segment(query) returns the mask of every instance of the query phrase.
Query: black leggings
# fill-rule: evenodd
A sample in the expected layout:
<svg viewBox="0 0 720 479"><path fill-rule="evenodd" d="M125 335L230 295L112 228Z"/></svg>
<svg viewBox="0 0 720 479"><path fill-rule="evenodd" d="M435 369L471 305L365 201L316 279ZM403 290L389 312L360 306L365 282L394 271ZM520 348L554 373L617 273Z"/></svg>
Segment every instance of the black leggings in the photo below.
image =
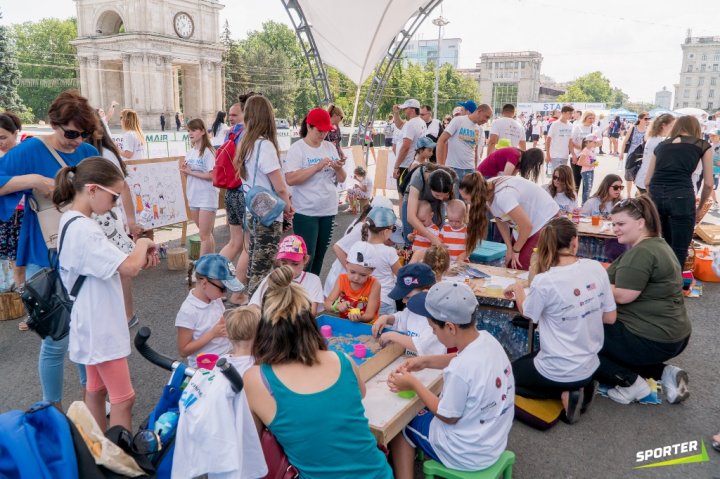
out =
<svg viewBox="0 0 720 479"><path fill-rule="evenodd" d="M576 196L579 191L582 181L582 166L570 163L571 167L575 184ZM589 196L593 192L588 192Z"/></svg>
<svg viewBox="0 0 720 479"><path fill-rule="evenodd" d="M663 237L670 246L678 259L681 269L684 269L684 264L688 254L688 249L693 237L696 219L695 196L692 188L687 189L671 188L651 185L649 191L652 199L656 204L660 218Z"/></svg>
<svg viewBox="0 0 720 479"><path fill-rule="evenodd" d="M602 383L613 387L618 385L625 387L632 385L636 380L638 376L660 380L665 366L664 362L678 356L686 347L689 341L689 336L681 341L670 343L663 343L640 337L628 330L622 322L618 320L612 325L604 324L604 344L599 354L601 364L594 377Z"/></svg>
<svg viewBox="0 0 720 479"><path fill-rule="evenodd" d="M572 391L580 389L591 383L593 377L591 376L581 381L571 382L559 382L551 380L543 376L535 367L534 360L539 351L536 351L513 361L512 366L516 389L517 394L526 398L539 399L559 399L563 391Z"/></svg>

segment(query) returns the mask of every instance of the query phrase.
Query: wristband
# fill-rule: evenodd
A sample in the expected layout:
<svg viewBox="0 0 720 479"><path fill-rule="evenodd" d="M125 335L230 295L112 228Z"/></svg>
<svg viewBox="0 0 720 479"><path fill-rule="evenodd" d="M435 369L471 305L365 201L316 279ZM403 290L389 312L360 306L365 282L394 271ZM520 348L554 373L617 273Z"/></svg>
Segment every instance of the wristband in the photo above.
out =
<svg viewBox="0 0 720 479"><path fill-rule="evenodd" d="M513 248L512 247L512 252L516 254L520 254L521 251L518 251Z"/></svg>
<svg viewBox="0 0 720 479"><path fill-rule="evenodd" d="M338 298L331 306L332 311L337 313L338 312L339 312L337 308L337 304L339 303L340 299Z"/></svg>

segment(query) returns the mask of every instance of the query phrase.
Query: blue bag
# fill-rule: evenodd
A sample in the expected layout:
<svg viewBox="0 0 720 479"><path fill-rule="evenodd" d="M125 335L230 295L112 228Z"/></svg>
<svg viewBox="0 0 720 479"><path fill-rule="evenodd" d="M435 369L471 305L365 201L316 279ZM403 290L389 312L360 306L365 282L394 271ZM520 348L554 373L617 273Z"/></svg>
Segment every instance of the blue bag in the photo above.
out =
<svg viewBox="0 0 720 479"><path fill-rule="evenodd" d="M245 196L247 209L253 218L257 220L264 226L269 227L273 224L278 216L284 211L286 204L276 193L261 186L256 186L260 150L264 140L261 140L258 146L255 160L256 162L254 170L253 184Z"/></svg>

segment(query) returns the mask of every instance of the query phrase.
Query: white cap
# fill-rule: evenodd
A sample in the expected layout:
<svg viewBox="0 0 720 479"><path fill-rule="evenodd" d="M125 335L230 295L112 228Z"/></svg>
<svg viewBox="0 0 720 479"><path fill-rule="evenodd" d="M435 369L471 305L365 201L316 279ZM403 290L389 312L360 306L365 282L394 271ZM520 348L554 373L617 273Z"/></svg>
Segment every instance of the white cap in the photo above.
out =
<svg viewBox="0 0 720 479"><path fill-rule="evenodd" d="M376 255L374 246L364 241L357 241L350 249L347 255L347 262L356 265L368 268L375 268L375 263Z"/></svg>
<svg viewBox="0 0 720 479"><path fill-rule="evenodd" d="M416 99L407 99L403 104L399 106L400 109L411 108L420 108L420 102Z"/></svg>
<svg viewBox="0 0 720 479"><path fill-rule="evenodd" d="M377 195L379 196L375 196L371 203L372 208L380 207L384 208L393 209L393 205L392 201L388 198L383 196Z"/></svg>

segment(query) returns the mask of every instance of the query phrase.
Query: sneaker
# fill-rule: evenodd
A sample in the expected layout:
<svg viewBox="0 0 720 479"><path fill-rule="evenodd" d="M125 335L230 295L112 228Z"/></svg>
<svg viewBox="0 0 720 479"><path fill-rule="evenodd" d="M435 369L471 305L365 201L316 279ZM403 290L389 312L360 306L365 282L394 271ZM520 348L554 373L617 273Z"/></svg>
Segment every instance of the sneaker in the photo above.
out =
<svg viewBox="0 0 720 479"><path fill-rule="evenodd" d="M568 403L566 408L564 412L564 416L563 421L569 424L573 424L578 421L581 413L580 411L583 403L584 403L584 392L581 388L580 390L569 391L568 396Z"/></svg>
<svg viewBox="0 0 720 479"><path fill-rule="evenodd" d="M670 365L667 365L663 371L661 380L663 388L667 401L672 404L676 404L686 400L689 396L688 384L689 380L687 372L678 367Z"/></svg>
<svg viewBox="0 0 720 479"><path fill-rule="evenodd" d="M139 320L136 314L133 314L133 315L129 321L128 322L128 328L131 329L135 327L139 324Z"/></svg>
<svg viewBox="0 0 720 479"><path fill-rule="evenodd" d="M583 392L584 396L580 412L584 414L589 410L594 397L597 391L599 386L599 381L594 380L584 387Z"/></svg>
<svg viewBox="0 0 720 479"><path fill-rule="evenodd" d="M106 417L108 417L110 416L111 408L111 404L110 402L106 400L105 403L105 407Z"/></svg>
<svg viewBox="0 0 720 479"><path fill-rule="evenodd" d="M608 397L621 404L629 404L635 401L637 401L645 397L651 393L650 387L642 377L638 376L635 382L630 387L622 387L618 386L612 389L608 390Z"/></svg>

